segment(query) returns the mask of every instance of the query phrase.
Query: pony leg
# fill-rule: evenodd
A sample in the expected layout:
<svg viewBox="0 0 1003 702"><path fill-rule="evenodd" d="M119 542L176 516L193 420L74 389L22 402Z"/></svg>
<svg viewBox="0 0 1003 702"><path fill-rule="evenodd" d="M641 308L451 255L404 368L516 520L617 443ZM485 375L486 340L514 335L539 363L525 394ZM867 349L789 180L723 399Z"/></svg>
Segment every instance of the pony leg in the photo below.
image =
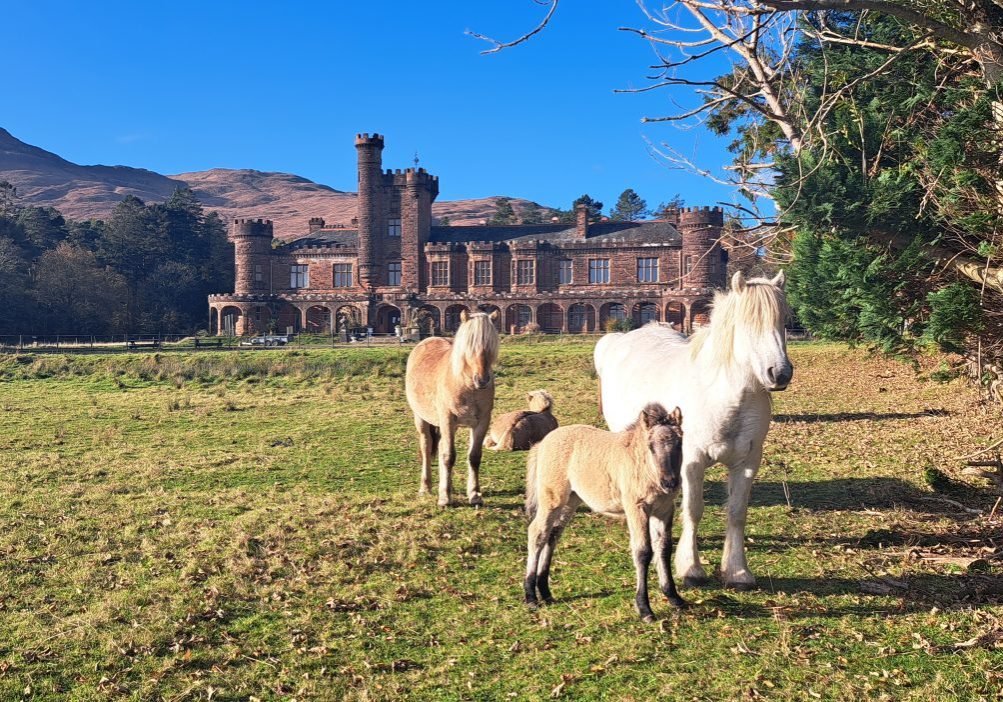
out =
<svg viewBox="0 0 1003 702"><path fill-rule="evenodd" d="M552 525L553 514L545 508L539 510L528 526L527 539L527 564L524 585L525 602L532 609L538 608L537 592L539 555L549 539Z"/></svg>
<svg viewBox="0 0 1003 702"><path fill-rule="evenodd" d="M455 435L456 427L451 417L447 417L444 421L440 421L439 454L439 475L438 498L437 503L439 507L448 507L451 503L452 481L452 472L455 461Z"/></svg>
<svg viewBox="0 0 1003 702"><path fill-rule="evenodd" d="M682 469L682 498L681 533L675 556L676 571L682 578L685 586L697 586L707 582L707 576L701 564L696 537L697 528L702 517L704 505L703 490L705 467L703 463L691 459L685 463Z"/></svg>
<svg viewBox="0 0 1003 702"><path fill-rule="evenodd" d="M435 445L434 430L430 424L421 419L416 415L414 419L419 436L419 449L421 461L421 475L419 489L419 495L427 494L431 489L431 468L432 456L435 451L434 443Z"/></svg>
<svg viewBox="0 0 1003 702"><path fill-rule="evenodd" d="M540 552L537 571L537 586L541 599L546 603L553 603L554 599L549 587L549 575L551 563L556 544L571 520L577 508L582 502L578 496L573 493L569 497L567 505L557 512L556 522L551 529L549 537Z"/></svg>
<svg viewBox="0 0 1003 702"><path fill-rule="evenodd" d="M684 608L687 604L679 595L672 576L671 564L672 538L671 534L674 506L671 502L666 511L652 515L649 524L660 588L672 605L678 608Z"/></svg>
<svg viewBox="0 0 1003 702"><path fill-rule="evenodd" d="M468 453L468 466L467 495L469 503L473 506L483 506L483 501L479 481L479 470L482 457L484 440L489 428L488 421L470 429L470 437Z"/></svg>
<svg viewBox="0 0 1003 702"><path fill-rule="evenodd" d="M630 536L630 542L636 576L636 588L635 603L638 612L643 621L648 622L656 621L650 606L647 583L648 572L653 555L649 529L649 516L642 507L634 505L625 509Z"/></svg>
<svg viewBox="0 0 1003 702"><path fill-rule="evenodd" d="M744 537L748 506L752 485L760 464L762 450L761 446L737 465L729 467L728 483L727 522L721 568L722 578L726 587L747 591L755 586L756 580L747 565L744 543Z"/></svg>

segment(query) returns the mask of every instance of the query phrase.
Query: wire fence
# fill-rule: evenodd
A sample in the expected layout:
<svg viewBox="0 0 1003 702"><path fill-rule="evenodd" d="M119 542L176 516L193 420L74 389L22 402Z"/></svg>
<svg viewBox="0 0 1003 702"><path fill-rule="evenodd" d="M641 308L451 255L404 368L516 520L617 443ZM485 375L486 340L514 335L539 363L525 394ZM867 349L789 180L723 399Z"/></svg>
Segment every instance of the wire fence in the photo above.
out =
<svg viewBox="0 0 1003 702"><path fill-rule="evenodd" d="M311 334L302 333L290 335L266 335L245 337L227 336L156 335L95 335L81 334L59 335L0 335L0 353L107 353L111 352L245 350L288 348L306 349L313 348L361 347L394 345L407 346L421 340L425 336L400 336L393 334ZM596 340L605 332L551 333L532 332L513 335L503 333L503 337L547 343L568 340ZM814 338L807 330L787 330L788 341L810 341Z"/></svg>

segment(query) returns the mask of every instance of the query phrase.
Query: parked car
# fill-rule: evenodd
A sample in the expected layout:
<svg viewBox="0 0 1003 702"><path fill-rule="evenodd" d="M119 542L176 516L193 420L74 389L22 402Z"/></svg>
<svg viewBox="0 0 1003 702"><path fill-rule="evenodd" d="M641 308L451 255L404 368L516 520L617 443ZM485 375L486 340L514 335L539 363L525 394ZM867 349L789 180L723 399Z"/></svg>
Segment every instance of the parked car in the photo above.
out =
<svg viewBox="0 0 1003 702"><path fill-rule="evenodd" d="M269 335L254 337L240 342L240 346L262 347L273 347L286 345L290 340L289 336Z"/></svg>

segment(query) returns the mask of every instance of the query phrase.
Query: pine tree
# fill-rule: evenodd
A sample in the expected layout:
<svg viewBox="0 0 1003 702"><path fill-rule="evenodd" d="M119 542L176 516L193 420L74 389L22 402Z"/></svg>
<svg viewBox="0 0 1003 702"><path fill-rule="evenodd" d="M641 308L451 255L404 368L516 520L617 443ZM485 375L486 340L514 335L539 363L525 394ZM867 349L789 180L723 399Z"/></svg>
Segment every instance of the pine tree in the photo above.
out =
<svg viewBox="0 0 1003 702"><path fill-rule="evenodd" d="M488 220L488 224L493 225L510 225L518 223L517 217L511 203L511 198L504 197L500 197L495 200L495 211L492 217Z"/></svg>
<svg viewBox="0 0 1003 702"><path fill-rule="evenodd" d="M685 206L685 202L680 194L675 194L669 201L661 203L654 211L654 216L659 219L668 219L673 214Z"/></svg>
<svg viewBox="0 0 1003 702"><path fill-rule="evenodd" d="M571 211L572 222L574 216L574 212L578 205L583 204L587 206L590 220L598 220L601 216L603 206L602 202L594 199L587 194L583 194L582 196L573 201Z"/></svg>
<svg viewBox="0 0 1003 702"><path fill-rule="evenodd" d="M616 204L612 209L610 213L610 219L616 221L636 221L641 219L649 214L646 203L633 189L629 188L621 193Z"/></svg>
<svg viewBox="0 0 1003 702"><path fill-rule="evenodd" d="M521 224L537 224L545 222L545 212L539 205L533 202L529 202L523 209L521 213Z"/></svg>

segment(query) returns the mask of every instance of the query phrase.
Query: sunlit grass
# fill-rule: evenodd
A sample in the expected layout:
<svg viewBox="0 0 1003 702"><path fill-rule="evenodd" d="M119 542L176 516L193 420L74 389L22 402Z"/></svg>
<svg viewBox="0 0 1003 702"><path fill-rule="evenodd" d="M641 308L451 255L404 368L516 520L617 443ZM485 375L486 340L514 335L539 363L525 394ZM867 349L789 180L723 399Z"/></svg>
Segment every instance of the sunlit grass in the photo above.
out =
<svg viewBox="0 0 1003 702"><path fill-rule="evenodd" d="M424 699L739 699L757 696L781 699L993 699L1001 683L995 561L970 574L957 565L1003 537L1000 527L940 500L922 480L928 464L948 474L956 502L988 512L996 498L959 480L960 464L947 460L986 442L1000 422L963 383L930 383L908 367L836 345L798 345L791 350L797 370L791 389L774 397L777 416L749 515L750 562L762 589L742 594L711 587L681 592L695 605L680 616L653 598L659 624L643 625L632 610L632 569L624 524L582 512L568 530L556 554L553 587L559 603L531 614L520 604L525 528L520 511L525 454L487 454L482 471L486 508L438 510L431 499L418 499L415 431L402 394L406 348L0 357L0 699ZM503 344L496 409L517 409L529 389L546 388L555 396L555 413L562 422L599 423L588 342L532 340ZM713 469L701 541L705 560L716 567L722 540L723 471ZM960 557L955 563L916 557L935 552Z"/></svg>

